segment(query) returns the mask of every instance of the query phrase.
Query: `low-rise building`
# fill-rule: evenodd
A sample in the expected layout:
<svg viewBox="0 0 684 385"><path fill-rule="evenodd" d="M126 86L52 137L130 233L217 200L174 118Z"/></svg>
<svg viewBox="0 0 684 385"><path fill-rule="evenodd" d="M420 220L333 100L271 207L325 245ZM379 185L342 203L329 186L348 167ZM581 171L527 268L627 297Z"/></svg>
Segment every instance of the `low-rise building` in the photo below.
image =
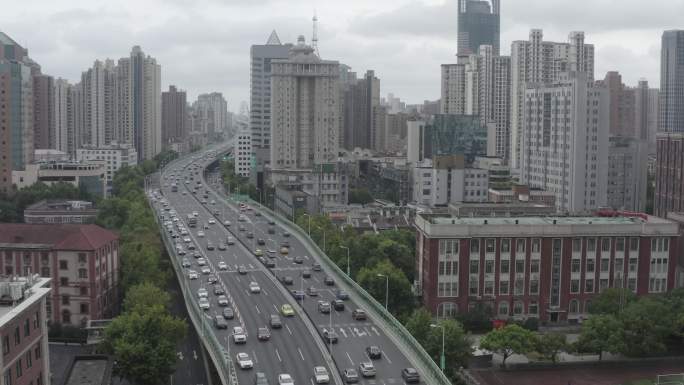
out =
<svg viewBox="0 0 684 385"><path fill-rule="evenodd" d="M27 207L24 211L24 222L35 224L79 224L94 223L98 214L98 210L94 208L92 202L69 200L43 200Z"/></svg>
<svg viewBox="0 0 684 385"><path fill-rule="evenodd" d="M418 214L415 220L417 231L417 275L416 290L422 297L424 305L438 317L451 317L460 312L467 312L479 303L490 308L497 319L537 318L552 324L581 322L587 315L593 297L607 288L627 288L639 296L664 293L674 288L678 256L679 225L672 221L643 214L609 217L560 217L460 218L448 215Z"/></svg>
<svg viewBox="0 0 684 385"><path fill-rule="evenodd" d="M304 213L310 213L308 214L318 213L319 209L317 199L312 195L287 185L277 185L275 191L275 210L288 218L294 218L295 214Z"/></svg>
<svg viewBox="0 0 684 385"><path fill-rule="evenodd" d="M138 162L138 154L134 147L129 144L125 144L111 143L113 144L97 147L87 146L77 149L76 154L76 160L85 163L104 163L106 170L105 179L108 195L111 191L114 175L119 169L125 166L135 167Z"/></svg>
<svg viewBox="0 0 684 385"><path fill-rule="evenodd" d="M97 225L55 224L0 224L0 272L8 276L30 272L39 273L41 277L52 278L52 291L46 306L47 318L53 322L83 326L88 320L111 318L118 312L119 296L119 260L118 235Z"/></svg>
<svg viewBox="0 0 684 385"><path fill-rule="evenodd" d="M495 203L511 203L524 202L551 206L555 206L556 197L555 193L537 189L531 189L526 185L514 185L509 189L489 189L488 193L490 202Z"/></svg>
<svg viewBox="0 0 684 385"><path fill-rule="evenodd" d="M43 278L36 274L25 276L0 277L0 338L2 342L3 353L0 359L0 367L3 373L1 383L7 385L51 384L50 377L46 305L50 290L50 278Z"/></svg>
<svg viewBox="0 0 684 385"><path fill-rule="evenodd" d="M556 210L554 205L530 202L493 203L489 202L476 202L474 203L458 203L449 205L449 211L452 215L460 217L505 217L528 216L545 216L555 214Z"/></svg>
<svg viewBox="0 0 684 385"><path fill-rule="evenodd" d="M47 163L37 163L26 165L25 170L16 171L12 171L12 183L19 189L30 186L38 182L41 182L49 185L60 182L68 183L93 195L93 196L106 197L106 168L104 163L53 162Z"/></svg>
<svg viewBox="0 0 684 385"><path fill-rule="evenodd" d="M426 160L413 168L412 182L413 202L431 207L440 206L446 207L450 203L473 202L486 202L488 198L488 171L467 166L462 155L442 156L435 157L434 161Z"/></svg>

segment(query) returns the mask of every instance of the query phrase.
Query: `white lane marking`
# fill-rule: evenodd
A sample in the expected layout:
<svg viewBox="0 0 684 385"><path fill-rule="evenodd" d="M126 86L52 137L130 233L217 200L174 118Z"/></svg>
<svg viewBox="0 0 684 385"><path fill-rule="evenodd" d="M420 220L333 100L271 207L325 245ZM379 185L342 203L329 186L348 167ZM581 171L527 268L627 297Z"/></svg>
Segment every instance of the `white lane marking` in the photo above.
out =
<svg viewBox="0 0 684 385"><path fill-rule="evenodd" d="M380 334L378 330L377 330L375 326L372 326L371 329L374 333L376 333L377 336L380 336Z"/></svg>
<svg viewBox="0 0 684 385"><path fill-rule="evenodd" d="M352 366L354 366L354 362L351 358L348 352L345 352Z"/></svg>
<svg viewBox="0 0 684 385"><path fill-rule="evenodd" d="M303 354L300 348L298 347L297 349L299 353L302 360L303 361L305 361Z"/></svg>
<svg viewBox="0 0 684 385"><path fill-rule="evenodd" d="M275 350L275 353L280 363L281 361L282 363L281 355L280 357L277 347Z"/></svg>
<svg viewBox="0 0 684 385"><path fill-rule="evenodd" d="M342 333L344 337L347 338L347 336L346 331L342 328L340 328L341 335Z"/></svg>
<svg viewBox="0 0 684 385"><path fill-rule="evenodd" d="M293 334L290 328L289 329L289 325L286 324L286 328L291 336L292 334L293 336Z"/></svg>
<svg viewBox="0 0 684 385"><path fill-rule="evenodd" d="M391 360L384 350L383 349L382 354L383 358L388 361L389 364L392 364L392 361Z"/></svg>
<svg viewBox="0 0 684 385"><path fill-rule="evenodd" d="M254 362L258 364L258 359L256 354L254 350L253 349L252 354L253 352Z"/></svg>
<svg viewBox="0 0 684 385"><path fill-rule="evenodd" d="M274 310L275 308L276 313L280 312L279 311L278 308L274 303L273 305Z"/></svg>
<svg viewBox="0 0 684 385"><path fill-rule="evenodd" d="M261 314L260 310L258 306L259 305L255 305L256 310L258 314Z"/></svg>

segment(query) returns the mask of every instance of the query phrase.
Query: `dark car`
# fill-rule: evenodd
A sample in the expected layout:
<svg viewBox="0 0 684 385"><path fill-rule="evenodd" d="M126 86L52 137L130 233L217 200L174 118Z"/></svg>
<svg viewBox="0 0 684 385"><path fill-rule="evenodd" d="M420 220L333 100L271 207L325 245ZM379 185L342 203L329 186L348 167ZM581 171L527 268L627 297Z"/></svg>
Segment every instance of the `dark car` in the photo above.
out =
<svg viewBox="0 0 684 385"><path fill-rule="evenodd" d="M318 263L316 262L312 264L312 270L318 272L322 271L321 265Z"/></svg>
<svg viewBox="0 0 684 385"><path fill-rule="evenodd" d="M304 291L296 290L292 290L292 294L295 299L300 300L305 298L305 293Z"/></svg>
<svg viewBox="0 0 684 385"><path fill-rule="evenodd" d="M308 295L314 297L312 296L317 296L319 295L318 291L315 287L311 286L312 287L307 288L307 293Z"/></svg>
<svg viewBox="0 0 684 385"><path fill-rule="evenodd" d="M228 323L226 322L224 317L220 316L215 316L214 319L214 324L217 329L227 329L228 327Z"/></svg>
<svg viewBox="0 0 684 385"><path fill-rule="evenodd" d="M364 310L360 309L355 309L352 313L352 318L358 321L361 320L366 320L367 318L367 316Z"/></svg>
<svg viewBox="0 0 684 385"><path fill-rule="evenodd" d="M270 227L268 230L268 234L275 234L275 229L274 227Z"/></svg>
<svg viewBox="0 0 684 385"><path fill-rule="evenodd" d="M402 371L402 377L406 383L419 383L420 381L420 377L416 369L412 368L404 368Z"/></svg>
<svg viewBox="0 0 684 385"><path fill-rule="evenodd" d="M283 232L282 235L284 237L290 237L290 233L288 232Z"/></svg>
<svg viewBox="0 0 684 385"><path fill-rule="evenodd" d="M302 277L305 278L310 278L312 273L311 272L311 271L307 269L307 270L302 271Z"/></svg>
<svg viewBox="0 0 684 385"><path fill-rule="evenodd" d="M341 300L345 300L349 299L349 294L345 291L341 289L338 289L336 293L336 297Z"/></svg>
<svg viewBox="0 0 684 385"><path fill-rule="evenodd" d="M233 319L234 317L234 312L232 308L228 307L227 307L223 309L223 317L226 319Z"/></svg>
<svg viewBox="0 0 684 385"><path fill-rule="evenodd" d="M259 238L258 240L257 238L257 244L260 245L265 245L265 240L263 238Z"/></svg>
<svg viewBox="0 0 684 385"><path fill-rule="evenodd" d="M283 278L282 276L281 282L286 285L292 285L293 283L293 278L290 276L284 276Z"/></svg>
<svg viewBox="0 0 684 385"><path fill-rule="evenodd" d="M280 316L276 314L271 314L270 317L269 323L272 329L278 329L282 327L282 322Z"/></svg>
<svg viewBox="0 0 684 385"><path fill-rule="evenodd" d="M271 336L270 333L269 329L266 327L262 327L258 328L257 336L258 340L263 341L269 340Z"/></svg>
<svg viewBox="0 0 684 385"><path fill-rule="evenodd" d="M338 342L338 337L337 333L333 330L323 329L323 339L327 342L325 343L330 343L334 344Z"/></svg>
<svg viewBox="0 0 684 385"><path fill-rule="evenodd" d="M266 263L266 267L269 268L275 268L276 266L276 265L275 261L271 260L267 260Z"/></svg>
<svg viewBox="0 0 684 385"><path fill-rule="evenodd" d="M275 221L271 219L269 219L268 222L268 224L273 226L274 224L275 226Z"/></svg>
<svg viewBox="0 0 684 385"><path fill-rule="evenodd" d="M331 303L333 304L333 308L337 311L344 311L345 307L345 305L344 301L337 299L339 300L335 300Z"/></svg>
<svg viewBox="0 0 684 385"><path fill-rule="evenodd" d="M248 239L250 239L254 238L254 233L252 232L248 232L246 236L247 236Z"/></svg>
<svg viewBox="0 0 684 385"><path fill-rule="evenodd" d="M300 256L296 256L293 258L293 262L296 264L303 264L303 258Z"/></svg>
<svg viewBox="0 0 684 385"><path fill-rule="evenodd" d="M379 359L382 357L382 353L381 349L377 346L372 345L374 346L369 346L366 348L366 352L369 358L372 359Z"/></svg>
<svg viewBox="0 0 684 385"><path fill-rule="evenodd" d="M327 275L324 279L324 281L325 285L330 286L334 286L335 282L333 278L328 276Z"/></svg>

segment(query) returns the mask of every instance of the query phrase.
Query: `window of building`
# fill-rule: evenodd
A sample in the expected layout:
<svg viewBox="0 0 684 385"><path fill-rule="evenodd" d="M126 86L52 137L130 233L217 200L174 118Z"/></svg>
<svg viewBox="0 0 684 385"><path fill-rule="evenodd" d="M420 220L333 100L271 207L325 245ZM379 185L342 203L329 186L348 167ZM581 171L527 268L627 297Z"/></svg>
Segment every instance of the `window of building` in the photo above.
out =
<svg viewBox="0 0 684 385"><path fill-rule="evenodd" d="M639 238L633 237L629 239L630 243L630 251L637 251L639 246Z"/></svg>
<svg viewBox="0 0 684 385"><path fill-rule="evenodd" d="M585 281L585 293L593 293L594 289L594 280L592 279L588 279L586 280Z"/></svg>
<svg viewBox="0 0 684 385"><path fill-rule="evenodd" d="M574 238L572 241L572 251L573 253L577 253L581 252L581 239L579 238Z"/></svg>
<svg viewBox="0 0 684 385"><path fill-rule="evenodd" d="M64 287L69 285L69 279L66 277L60 277L60 286L62 286Z"/></svg>
<svg viewBox="0 0 684 385"><path fill-rule="evenodd" d="M486 280L485 282L484 291L484 295L494 295L494 281L490 280Z"/></svg>
<svg viewBox="0 0 684 385"><path fill-rule="evenodd" d="M636 293L637 283L637 279L635 278L629 278L627 282L628 286L628 289L635 293Z"/></svg>
<svg viewBox="0 0 684 385"><path fill-rule="evenodd" d="M625 239L621 237L620 238L616 238L616 251L619 252L624 252L625 250Z"/></svg>
<svg viewBox="0 0 684 385"><path fill-rule="evenodd" d="M10 349L10 341L9 336L5 335L2 340L3 342L3 355L5 355L9 353Z"/></svg>
<svg viewBox="0 0 684 385"><path fill-rule="evenodd" d="M530 295L538 295L539 293L539 280L535 279L531 279L530 282Z"/></svg>
<svg viewBox="0 0 684 385"><path fill-rule="evenodd" d="M30 320L27 318L24 323L24 337L30 336Z"/></svg>
<svg viewBox="0 0 684 385"><path fill-rule="evenodd" d="M486 260L485 263L485 273L488 274L493 274L494 272L494 267L495 261L493 260Z"/></svg>
<svg viewBox="0 0 684 385"><path fill-rule="evenodd" d="M6 385L12 385L12 372L11 368L9 368L3 373L4 383Z"/></svg>
<svg viewBox="0 0 684 385"><path fill-rule="evenodd" d="M501 252L504 253L509 253L510 251L510 239L501 239Z"/></svg>
<svg viewBox="0 0 684 385"><path fill-rule="evenodd" d="M486 253L494 253L495 251L495 246L496 240L492 238L488 238L487 240L486 238Z"/></svg>
<svg viewBox="0 0 684 385"><path fill-rule="evenodd" d="M581 260L577 258L576 259L572 259L571 264L571 272L574 273L580 273L581 271Z"/></svg>
<svg viewBox="0 0 684 385"><path fill-rule="evenodd" d="M470 261L470 274L479 274L479 261L477 260L472 260L474 261Z"/></svg>
<svg viewBox="0 0 684 385"><path fill-rule="evenodd" d="M571 314L575 314L579 313L579 301L575 299L571 299L569 305L569 313Z"/></svg>
<svg viewBox="0 0 684 385"><path fill-rule="evenodd" d="M516 254L523 253L525 252L525 239L517 239L516 242Z"/></svg>
<svg viewBox="0 0 684 385"><path fill-rule="evenodd" d="M611 242L610 238L601 238L601 249L602 253L609 253L611 249L610 244Z"/></svg>
<svg viewBox="0 0 684 385"><path fill-rule="evenodd" d="M79 278L82 279L86 279L88 278L87 269L83 268L81 268L78 270Z"/></svg>
<svg viewBox="0 0 684 385"><path fill-rule="evenodd" d="M66 260L60 260L59 263L60 270L68 270L68 261Z"/></svg>
<svg viewBox="0 0 684 385"><path fill-rule="evenodd" d="M575 294L579 293L580 289L580 280L578 279L573 279L572 281L571 279L570 292L574 294Z"/></svg>
<svg viewBox="0 0 684 385"><path fill-rule="evenodd" d="M79 253L78 255L78 259L79 263L86 263L87 260L86 253Z"/></svg>
<svg viewBox="0 0 684 385"><path fill-rule="evenodd" d="M479 292L479 286L478 288L479 282L477 279L470 279L469 282L469 295L473 296L477 296Z"/></svg>
<svg viewBox="0 0 684 385"><path fill-rule="evenodd" d="M15 346L20 345L21 341L20 329L18 325L16 328L15 326L14 337L14 344Z"/></svg>
<svg viewBox="0 0 684 385"><path fill-rule="evenodd" d="M16 362L15 367L16 377L19 378L23 375L22 370L23 370L22 365L22 360L20 357Z"/></svg>
<svg viewBox="0 0 684 385"><path fill-rule="evenodd" d="M498 315L502 317L507 317L509 314L509 306L508 302L504 301L498 303Z"/></svg>
<svg viewBox="0 0 684 385"><path fill-rule="evenodd" d="M509 286L510 284L508 280L504 280L506 281L500 281L499 284L499 295L508 295L509 293Z"/></svg>
<svg viewBox="0 0 684 385"><path fill-rule="evenodd" d="M48 278L50 277L50 268L48 267L41 267L41 277Z"/></svg>
<svg viewBox="0 0 684 385"><path fill-rule="evenodd" d="M480 242L480 240L478 239L471 239L470 242L470 251L471 257L478 256L479 256Z"/></svg>
<svg viewBox="0 0 684 385"><path fill-rule="evenodd" d="M538 260L531 260L530 265L530 273L534 274L539 273L540 269L540 261Z"/></svg>
<svg viewBox="0 0 684 385"><path fill-rule="evenodd" d="M522 314L523 312L523 303L520 301L515 301L514 304L513 311L514 315L518 316Z"/></svg>
<svg viewBox="0 0 684 385"><path fill-rule="evenodd" d="M39 344L37 344L34 350L34 355L36 360L40 359L41 357L41 345Z"/></svg>
<svg viewBox="0 0 684 385"><path fill-rule="evenodd" d="M588 238L587 241L587 252L595 252L596 250L596 239L594 238Z"/></svg>
<svg viewBox="0 0 684 385"><path fill-rule="evenodd" d="M602 273L607 272L609 272L609 264L610 260L607 258L602 258L600 264L601 262L601 264L600 268Z"/></svg>
<svg viewBox="0 0 684 385"><path fill-rule="evenodd" d="M587 259L586 262L586 273L589 274L593 274L595 271L595 263L594 259Z"/></svg>
<svg viewBox="0 0 684 385"><path fill-rule="evenodd" d="M33 322L33 328L36 329L40 327L40 314L41 313L38 312L34 313Z"/></svg>
<svg viewBox="0 0 684 385"><path fill-rule="evenodd" d="M71 322L71 314L69 310L67 309L66 309L62 311L62 323L66 324L70 324Z"/></svg>
<svg viewBox="0 0 684 385"><path fill-rule="evenodd" d="M530 301L528 305L528 314L535 315L539 314L538 313L538 302L536 301Z"/></svg>
<svg viewBox="0 0 684 385"><path fill-rule="evenodd" d="M32 367L32 354L34 354L30 351L32 350L28 350L26 354L25 353L26 365L27 369Z"/></svg>
<svg viewBox="0 0 684 385"><path fill-rule="evenodd" d="M532 252L535 253L539 253L541 248L541 239L539 238L536 238L532 239Z"/></svg>
<svg viewBox="0 0 684 385"><path fill-rule="evenodd" d="M514 289L514 295L523 295L524 293L524 280L523 278L519 278L515 280Z"/></svg>
<svg viewBox="0 0 684 385"><path fill-rule="evenodd" d="M443 319L456 317L457 311L457 306L455 303L447 302L443 302L445 303L440 303L438 307L438 317Z"/></svg>
<svg viewBox="0 0 684 385"><path fill-rule="evenodd" d="M89 314L89 304L87 303L81 303L80 306L80 313L83 314Z"/></svg>
<svg viewBox="0 0 684 385"><path fill-rule="evenodd" d="M524 274L525 270L525 263L524 259L522 260L516 260L515 263L515 272L519 274Z"/></svg>
<svg viewBox="0 0 684 385"><path fill-rule="evenodd" d="M508 274L510 270L510 262L511 261L502 259L500 262L500 274Z"/></svg>
<svg viewBox="0 0 684 385"><path fill-rule="evenodd" d="M69 305L70 303L70 299L69 295L62 295L62 305Z"/></svg>
<svg viewBox="0 0 684 385"><path fill-rule="evenodd" d="M600 279L599 284L599 292L603 292L604 290L608 288L609 280L607 279Z"/></svg>

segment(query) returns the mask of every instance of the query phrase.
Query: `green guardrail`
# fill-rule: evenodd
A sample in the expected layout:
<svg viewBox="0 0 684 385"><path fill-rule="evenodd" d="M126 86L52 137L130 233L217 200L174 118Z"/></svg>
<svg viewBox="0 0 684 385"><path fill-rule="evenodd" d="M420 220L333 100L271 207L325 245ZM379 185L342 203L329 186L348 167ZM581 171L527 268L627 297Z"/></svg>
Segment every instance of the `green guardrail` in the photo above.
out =
<svg viewBox="0 0 684 385"><path fill-rule="evenodd" d="M155 220L160 228L161 237L170 257L172 264L180 283L182 293L191 319L202 339L208 346L208 350L219 372L221 378L225 385L238 385L238 381L235 368L232 361L229 346L222 345L213 332L213 325L208 320L204 313L193 301L193 294L189 287L186 277L180 264L182 257L177 254L175 247L167 232L159 221L160 212L155 209L154 205L150 202L149 197L146 197L149 205L155 215ZM170 167L173 163L166 166Z"/></svg>
<svg viewBox="0 0 684 385"><path fill-rule="evenodd" d="M362 287L347 275L311 239L303 229L282 215L255 201L248 199L250 206L256 207L276 219L291 232L296 232L303 239L308 247L318 254L325 265L358 293L366 308L371 308L380 318L385 325L384 330L391 333L400 340L403 346L404 353L411 352L406 357L416 364L427 384L434 385L451 385L450 381L420 344L396 318L381 304ZM228 200L236 201L229 195Z"/></svg>

